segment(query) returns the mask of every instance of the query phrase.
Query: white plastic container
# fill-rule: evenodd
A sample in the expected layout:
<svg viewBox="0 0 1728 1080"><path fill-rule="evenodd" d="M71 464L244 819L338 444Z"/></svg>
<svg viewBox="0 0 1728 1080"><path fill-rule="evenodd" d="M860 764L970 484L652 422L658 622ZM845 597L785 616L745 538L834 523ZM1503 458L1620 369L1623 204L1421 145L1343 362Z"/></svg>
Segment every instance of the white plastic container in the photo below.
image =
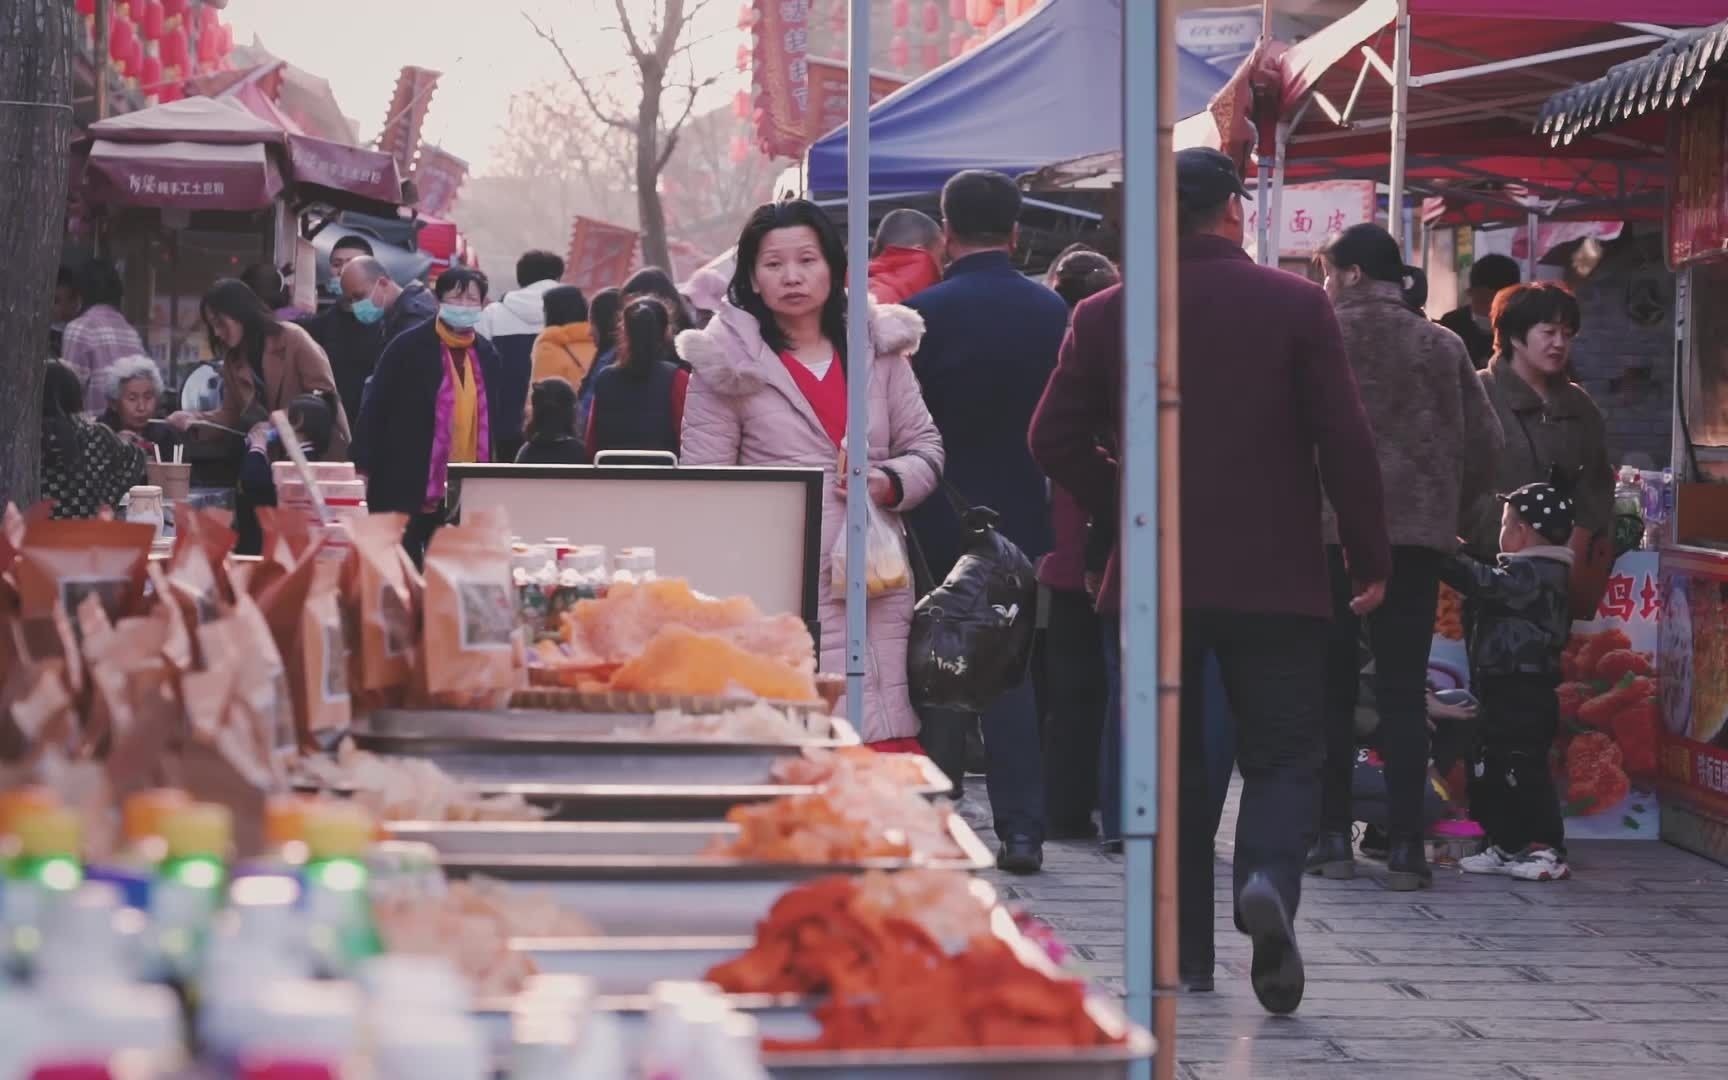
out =
<svg viewBox="0 0 1728 1080"><path fill-rule="evenodd" d="M151 524L155 529L157 538L161 538L165 530L166 518L162 488L154 485L141 485L130 488L127 499L126 518L127 522Z"/></svg>

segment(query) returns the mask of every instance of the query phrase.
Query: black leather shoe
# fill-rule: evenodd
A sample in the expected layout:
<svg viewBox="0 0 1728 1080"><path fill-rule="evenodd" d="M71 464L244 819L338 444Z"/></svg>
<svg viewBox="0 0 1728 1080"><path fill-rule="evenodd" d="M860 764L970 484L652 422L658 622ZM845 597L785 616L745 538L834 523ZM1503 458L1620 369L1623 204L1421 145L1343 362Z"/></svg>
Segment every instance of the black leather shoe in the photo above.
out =
<svg viewBox="0 0 1728 1080"><path fill-rule="evenodd" d="M1318 875L1331 880L1349 880L1355 877L1355 862L1349 834L1337 832L1322 832L1307 856L1306 872L1312 875Z"/></svg>
<svg viewBox="0 0 1728 1080"><path fill-rule="evenodd" d="M1282 1015L1294 1012L1301 1002L1305 988L1305 973L1288 910L1269 878L1263 872L1253 872L1248 878L1237 898L1238 923L1253 942L1251 984L1258 1000L1269 1013Z"/></svg>
<svg viewBox="0 0 1728 1080"><path fill-rule="evenodd" d="M1011 837L1001 845L997 858L997 869L1013 874L1026 875L1039 873L1042 868L1042 845L1029 837L1017 835Z"/></svg>
<svg viewBox="0 0 1728 1080"><path fill-rule="evenodd" d="M1432 886L1433 878L1432 871L1426 857L1425 844L1420 837L1399 837L1391 840L1387 863L1386 888L1393 891L1415 891Z"/></svg>

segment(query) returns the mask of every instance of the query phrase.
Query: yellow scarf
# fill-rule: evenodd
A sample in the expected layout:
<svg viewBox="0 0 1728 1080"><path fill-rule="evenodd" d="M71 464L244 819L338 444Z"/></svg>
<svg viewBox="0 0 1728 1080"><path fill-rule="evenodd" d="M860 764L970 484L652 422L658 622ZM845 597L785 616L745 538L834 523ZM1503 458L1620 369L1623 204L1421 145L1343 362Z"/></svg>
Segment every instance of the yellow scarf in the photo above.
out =
<svg viewBox="0 0 1728 1080"><path fill-rule="evenodd" d="M459 334L447 327L440 321L435 321L435 328L442 343L449 348L456 368L456 377L449 462L455 463L472 463L478 461L477 393L475 381L469 373L475 357L472 347L474 340L474 333Z"/></svg>

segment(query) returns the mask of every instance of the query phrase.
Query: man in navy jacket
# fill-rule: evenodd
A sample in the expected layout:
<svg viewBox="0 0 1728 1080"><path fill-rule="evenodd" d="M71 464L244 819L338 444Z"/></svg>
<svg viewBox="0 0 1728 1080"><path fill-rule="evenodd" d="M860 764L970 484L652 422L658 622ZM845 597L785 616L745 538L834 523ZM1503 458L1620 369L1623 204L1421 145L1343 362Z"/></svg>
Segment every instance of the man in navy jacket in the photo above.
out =
<svg viewBox="0 0 1728 1080"><path fill-rule="evenodd" d="M1322 486L1336 510L1359 615L1379 606L1391 567L1380 472L1373 439L1331 305L1321 289L1299 276L1255 264L1242 248L1244 188L1231 160L1215 150L1186 150L1177 154L1179 256L1180 524L1183 676L1179 829L1179 927L1181 976L1193 988L1210 989L1213 981L1213 852L1217 820L1207 777L1202 679L1207 656L1217 656L1236 722L1237 757L1244 784L1233 863L1236 926L1253 939L1252 986L1267 1010L1287 1014L1299 1005L1305 980L1293 930L1305 857L1318 825L1326 628L1332 611L1320 520ZM1037 461L1097 519L1116 520L1118 463L1097 452L1099 432L1119 447L1123 385L1122 290L1117 286L1081 304L1030 432ZM1113 550L1100 599L1100 613L1112 619L1120 614L1119 552ZM1120 686L1120 657L1112 681Z"/></svg>
<svg viewBox="0 0 1728 1080"><path fill-rule="evenodd" d="M1012 261L1022 200L1016 184L1000 172L966 171L949 180L942 193L945 245L951 261L943 281L907 301L926 321L926 334L913 361L928 407L942 435L947 458L945 477L968 502L994 509L1001 517L1001 532L1035 562L1052 546L1046 483L1026 445L1025 432L1051 372L1067 326L1068 306L1055 292L1021 274ZM983 717L988 783L1003 869L1026 874L1040 869L1045 826L1041 748L1031 678L1002 697ZM961 555L961 524L946 500L933 498L910 517L934 578L944 579Z"/></svg>

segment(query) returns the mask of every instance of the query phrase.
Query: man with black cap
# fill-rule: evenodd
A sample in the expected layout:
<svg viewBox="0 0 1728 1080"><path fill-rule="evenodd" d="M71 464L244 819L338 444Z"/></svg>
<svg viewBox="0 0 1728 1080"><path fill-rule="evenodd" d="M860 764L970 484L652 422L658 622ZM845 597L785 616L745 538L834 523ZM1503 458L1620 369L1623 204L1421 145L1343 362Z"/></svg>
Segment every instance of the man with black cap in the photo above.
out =
<svg viewBox="0 0 1728 1080"><path fill-rule="evenodd" d="M1549 751L1559 730L1558 686L1562 675L1562 655L1572 630L1569 597L1573 554L1568 545L1575 521L1572 478L1556 466L1549 483L1529 483L1502 497L1499 562L1490 567L1459 554L1441 564L1441 578L1467 598L1474 616L1468 637L1471 684L1479 700L1479 742L1468 784L1471 812L1486 834L1483 851L1459 862L1465 872L1502 875L1530 881L1555 881L1570 878L1559 797L1549 765Z"/></svg>
<svg viewBox="0 0 1728 1080"><path fill-rule="evenodd" d="M1371 430L1325 292L1302 277L1256 264L1243 250L1245 189L1231 160L1215 150L1178 152L1180 443L1183 675L1179 841L1180 969L1191 990L1213 988L1213 855L1219 813L1206 776L1203 702L1197 692L1209 655L1218 659L1236 722L1238 763L1244 782L1234 858L1235 924L1253 939L1252 987L1267 1010L1287 1014L1302 1000L1304 973L1293 930L1305 855L1316 827L1323 742L1322 698L1330 583L1319 523L1321 485L1336 509L1359 614L1379 606L1391 567L1380 476ZM1120 465L1097 451L1098 435L1119 446L1123 369L1122 294L1119 286L1081 304L1031 429L1032 452L1052 480L1074 494L1095 517L1114 520ZM1118 552L1112 555L1099 604L1112 619L1120 612Z"/></svg>
<svg viewBox="0 0 1728 1080"><path fill-rule="evenodd" d="M1493 354L1494 338L1491 316L1494 299L1502 290L1518 285L1522 279L1518 264L1507 255L1489 254L1478 260L1472 265L1469 277L1468 303L1452 311L1438 320L1440 325L1456 333L1464 342L1474 365L1479 370L1486 367Z"/></svg>

